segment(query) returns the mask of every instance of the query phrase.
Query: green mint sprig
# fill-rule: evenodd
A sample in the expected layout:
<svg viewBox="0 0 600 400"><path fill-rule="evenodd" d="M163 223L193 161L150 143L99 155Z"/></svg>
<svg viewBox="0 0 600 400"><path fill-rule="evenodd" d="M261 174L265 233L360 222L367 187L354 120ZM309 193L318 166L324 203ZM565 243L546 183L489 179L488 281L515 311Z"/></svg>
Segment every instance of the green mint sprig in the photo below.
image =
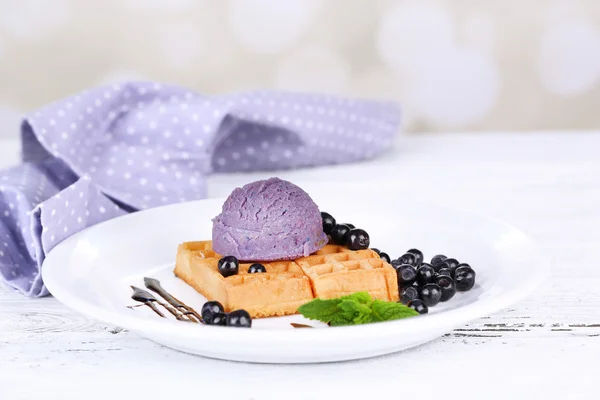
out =
<svg viewBox="0 0 600 400"><path fill-rule="evenodd" d="M315 299L301 306L297 311L307 318L324 322L332 326L357 325L361 324L394 320L420 315L415 310L400 303L394 302L390 302L374 299L370 296L368 292L358 292L353 294L335 299Z"/></svg>

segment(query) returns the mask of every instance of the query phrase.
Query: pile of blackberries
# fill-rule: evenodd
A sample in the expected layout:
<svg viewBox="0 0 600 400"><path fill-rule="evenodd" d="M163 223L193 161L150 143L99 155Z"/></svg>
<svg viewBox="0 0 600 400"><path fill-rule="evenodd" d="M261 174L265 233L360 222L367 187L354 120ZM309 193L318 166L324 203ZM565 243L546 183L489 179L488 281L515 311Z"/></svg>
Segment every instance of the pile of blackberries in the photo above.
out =
<svg viewBox="0 0 600 400"><path fill-rule="evenodd" d="M476 273L469 264L461 263L456 258L449 258L444 255L435 255L429 263L424 262L423 253L417 249L411 249L399 258L392 260L388 254L377 249L371 248L385 261L389 263L396 269L400 295L400 301L422 314L428 313L428 308L449 300L459 291L469 291L475 284ZM334 217L328 213L321 212L324 232L331 237L331 241L336 244L346 246L352 250L369 249L370 242L369 235L362 229L358 229L351 223L337 223Z"/></svg>
<svg viewBox="0 0 600 400"><path fill-rule="evenodd" d="M467 291L474 287L476 274L469 264L461 263L454 258L449 258L443 255L435 255L429 263L425 263L423 253L417 249L410 249L405 254L398 258L390 261L389 256L377 249L372 249L396 269L400 295L400 301L422 314L428 313L428 308L449 300L459 291Z"/></svg>

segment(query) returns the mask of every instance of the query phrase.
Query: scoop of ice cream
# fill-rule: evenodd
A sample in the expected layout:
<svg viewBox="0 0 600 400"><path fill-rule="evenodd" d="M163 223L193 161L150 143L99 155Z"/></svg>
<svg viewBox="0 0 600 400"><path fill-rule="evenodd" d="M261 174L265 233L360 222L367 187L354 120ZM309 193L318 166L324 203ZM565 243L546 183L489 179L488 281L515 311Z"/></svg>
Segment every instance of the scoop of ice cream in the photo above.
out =
<svg viewBox="0 0 600 400"><path fill-rule="evenodd" d="M223 255L232 255L241 260L254 261L287 260L309 255L323 247L327 242L327 237L323 231L322 220L318 206L305 191L290 182L275 178L257 181L234 190L223 204L222 211L213 221L212 237L214 250Z"/></svg>

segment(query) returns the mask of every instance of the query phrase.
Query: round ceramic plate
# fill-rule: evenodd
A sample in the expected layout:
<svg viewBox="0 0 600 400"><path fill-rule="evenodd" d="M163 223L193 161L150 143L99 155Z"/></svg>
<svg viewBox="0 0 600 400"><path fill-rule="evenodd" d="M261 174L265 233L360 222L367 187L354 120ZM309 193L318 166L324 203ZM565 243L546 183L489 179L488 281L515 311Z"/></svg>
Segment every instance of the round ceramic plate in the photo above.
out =
<svg viewBox="0 0 600 400"><path fill-rule="evenodd" d="M400 197L340 187L316 188L308 191L321 209L330 212L340 221L352 222L370 233L372 246L384 250L395 258L414 247L421 249L427 258L442 253L470 264L477 272L477 285L469 292L459 293L449 301L430 308L430 314L395 321L343 327L331 327L305 319L299 315L254 320L252 329L219 327L178 321L173 318L161 318L146 307L128 308L139 303L131 299L131 284L144 289L144 277L157 278L168 292L198 311L206 299L172 274L178 244L186 241L207 240L211 238L211 219L219 213L224 199L212 199L157 208L124 216L89 228L69 238L50 252L43 266L43 278L49 290L57 299L75 310L95 319L131 330L160 344L189 353L221 359L268 363L297 363L326 362L365 358L404 350L432 340L470 321L509 306L534 290L541 279L541 268L545 260L540 250L527 235L506 223L460 210L404 200ZM292 322L310 325L318 329L298 329L291 326Z"/></svg>

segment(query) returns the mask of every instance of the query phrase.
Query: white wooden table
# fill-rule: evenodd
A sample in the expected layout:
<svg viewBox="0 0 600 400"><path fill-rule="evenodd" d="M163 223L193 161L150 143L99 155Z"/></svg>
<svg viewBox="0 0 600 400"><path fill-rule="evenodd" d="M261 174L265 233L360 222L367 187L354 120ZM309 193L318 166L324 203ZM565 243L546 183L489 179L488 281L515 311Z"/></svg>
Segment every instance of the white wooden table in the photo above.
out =
<svg viewBox="0 0 600 400"><path fill-rule="evenodd" d="M533 296L511 308L480 319L433 342L409 351L372 359L344 363L296 366L254 365L211 360L172 351L116 327L100 325L64 307L51 297L32 301L0 286L0 400L40 398L73 399L120 399L135 393L167 398L232 399L307 399L336 398L407 399L418 398L555 399L599 399L600 367L600 132L544 133L538 132L525 134L451 134L401 138L394 150L371 163L276 173L283 178L295 180L329 179L367 180L404 187L406 195L442 202L507 219L536 238L551 256L548 281ZM226 195L236 185L273 174L211 176L211 196ZM0 141L0 167L17 162L17 142Z"/></svg>

